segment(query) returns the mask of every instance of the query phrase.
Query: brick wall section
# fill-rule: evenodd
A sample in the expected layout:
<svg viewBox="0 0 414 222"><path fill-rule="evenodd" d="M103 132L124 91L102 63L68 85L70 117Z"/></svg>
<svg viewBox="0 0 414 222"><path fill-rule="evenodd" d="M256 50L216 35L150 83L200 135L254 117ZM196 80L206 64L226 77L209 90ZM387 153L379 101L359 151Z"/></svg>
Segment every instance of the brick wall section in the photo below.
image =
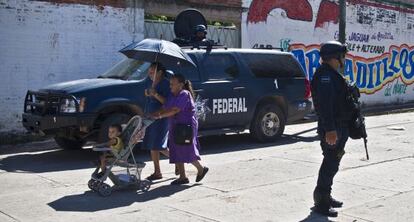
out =
<svg viewBox="0 0 414 222"><path fill-rule="evenodd" d="M219 0L146 0L148 1L155 2L163 4L186 4L190 5L193 4L209 6L216 6L229 7L240 8L242 3L241 4L241 0L229 0L225 1ZM126 7L128 1L124 0L36 0L41 1L55 3L59 4L63 3L70 4L82 4L100 6L109 6L122 8Z"/></svg>
<svg viewBox="0 0 414 222"><path fill-rule="evenodd" d="M36 90L50 84L71 80L95 77L104 71L124 57L117 51L131 42L143 39L143 21L144 9L116 8L109 6L97 7L92 5L76 4L57 4L48 2L23 0L19 1L11 0L0 0L0 7L0 68L0 132L17 130L22 132L21 119L24 97L28 89Z"/></svg>
<svg viewBox="0 0 414 222"><path fill-rule="evenodd" d="M209 5L220 6L229 7L240 8L242 4L241 1L242 0L229 0L225 1L219 0L185 0L186 2L191 3L195 3L205 5Z"/></svg>

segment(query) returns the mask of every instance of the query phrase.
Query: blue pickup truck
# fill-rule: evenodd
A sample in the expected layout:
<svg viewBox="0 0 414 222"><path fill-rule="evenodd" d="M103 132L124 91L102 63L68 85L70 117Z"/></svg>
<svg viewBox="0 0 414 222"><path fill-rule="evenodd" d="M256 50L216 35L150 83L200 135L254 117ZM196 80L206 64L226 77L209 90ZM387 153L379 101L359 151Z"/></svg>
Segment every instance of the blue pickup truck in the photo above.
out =
<svg viewBox="0 0 414 222"><path fill-rule="evenodd" d="M192 81L196 96L196 103L200 135L214 135L232 132L241 132L249 129L253 137L262 142L274 141L283 133L285 125L300 120L311 111L310 92L310 86L300 65L291 53L274 50L258 49L237 49L225 48L208 50L198 48L184 49L196 64L198 68L190 67L170 71L182 74ZM135 115L142 115L145 105L144 82L147 77L148 63L131 59L125 58L106 72L93 79L83 79L55 84L35 91L29 90L24 101L23 126L30 131L36 132L40 131L48 135L53 135L58 145L66 149L79 149L88 141L105 141L108 126L114 123L125 123L131 117Z"/></svg>

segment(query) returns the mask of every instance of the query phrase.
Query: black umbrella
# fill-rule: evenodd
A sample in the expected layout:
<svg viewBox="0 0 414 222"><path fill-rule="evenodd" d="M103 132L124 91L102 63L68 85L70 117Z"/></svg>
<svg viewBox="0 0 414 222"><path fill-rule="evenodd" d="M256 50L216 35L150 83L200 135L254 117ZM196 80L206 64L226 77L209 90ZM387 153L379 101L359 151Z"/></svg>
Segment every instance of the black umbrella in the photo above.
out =
<svg viewBox="0 0 414 222"><path fill-rule="evenodd" d="M192 66L197 67L191 59L179 46L172 42L158 39L145 39L138 43L133 43L122 49L119 51L129 58L149 62L158 62L162 63L165 67L188 66Z"/></svg>

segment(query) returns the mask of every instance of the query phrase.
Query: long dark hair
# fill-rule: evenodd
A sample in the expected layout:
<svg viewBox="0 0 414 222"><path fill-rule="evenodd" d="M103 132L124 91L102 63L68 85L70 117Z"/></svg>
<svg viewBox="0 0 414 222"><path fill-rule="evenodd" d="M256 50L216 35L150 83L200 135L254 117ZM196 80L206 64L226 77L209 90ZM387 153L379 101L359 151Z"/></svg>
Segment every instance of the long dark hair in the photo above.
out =
<svg viewBox="0 0 414 222"><path fill-rule="evenodd" d="M181 74L176 74L171 77L172 78L177 79L179 83L183 83L184 85L184 89L188 90L194 100L195 96L193 89L192 84L190 80L186 80L184 76Z"/></svg>

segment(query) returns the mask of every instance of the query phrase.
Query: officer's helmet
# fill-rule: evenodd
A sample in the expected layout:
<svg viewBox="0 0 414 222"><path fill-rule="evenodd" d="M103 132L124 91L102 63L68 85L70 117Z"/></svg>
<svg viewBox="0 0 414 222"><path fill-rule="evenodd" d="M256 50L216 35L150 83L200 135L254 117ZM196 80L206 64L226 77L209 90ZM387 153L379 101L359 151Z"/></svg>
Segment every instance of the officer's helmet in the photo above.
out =
<svg viewBox="0 0 414 222"><path fill-rule="evenodd" d="M347 53L347 49L346 45L341 43L337 41L329 41L322 44L320 50L320 56L325 60L331 58L339 58Z"/></svg>
<svg viewBox="0 0 414 222"><path fill-rule="evenodd" d="M207 34L207 30L205 25L200 24L196 26L195 29L195 33L200 32L204 32L202 33Z"/></svg>

